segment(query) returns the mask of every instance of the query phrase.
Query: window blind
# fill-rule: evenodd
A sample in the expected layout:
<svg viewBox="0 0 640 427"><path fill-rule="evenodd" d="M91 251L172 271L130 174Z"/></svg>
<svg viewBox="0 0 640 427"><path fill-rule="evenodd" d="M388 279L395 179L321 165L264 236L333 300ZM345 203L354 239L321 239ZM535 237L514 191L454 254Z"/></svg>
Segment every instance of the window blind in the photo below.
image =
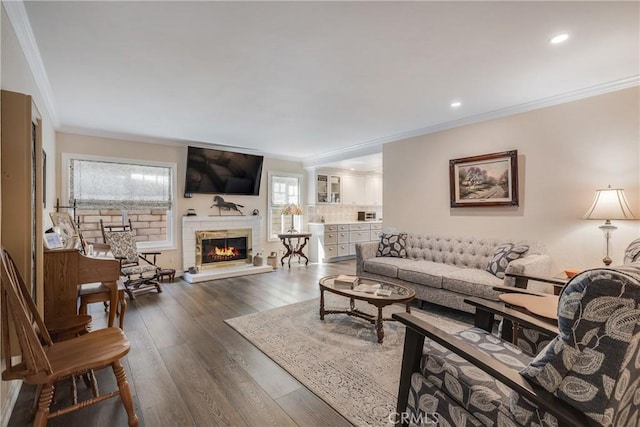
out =
<svg viewBox="0 0 640 427"><path fill-rule="evenodd" d="M77 206L84 209L146 209L153 208L170 209L172 205L172 168L164 166L156 166L95 160L77 159L70 159L70 204L75 199Z"/></svg>

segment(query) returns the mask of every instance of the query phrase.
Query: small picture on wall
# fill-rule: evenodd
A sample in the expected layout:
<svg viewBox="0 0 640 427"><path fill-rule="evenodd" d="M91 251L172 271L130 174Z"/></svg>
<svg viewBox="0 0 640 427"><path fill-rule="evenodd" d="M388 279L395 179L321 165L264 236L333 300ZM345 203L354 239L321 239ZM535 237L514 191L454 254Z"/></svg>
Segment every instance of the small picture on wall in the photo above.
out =
<svg viewBox="0 0 640 427"><path fill-rule="evenodd" d="M450 160L450 185L451 207L505 206L518 206L517 157L517 150L503 152Z"/></svg>

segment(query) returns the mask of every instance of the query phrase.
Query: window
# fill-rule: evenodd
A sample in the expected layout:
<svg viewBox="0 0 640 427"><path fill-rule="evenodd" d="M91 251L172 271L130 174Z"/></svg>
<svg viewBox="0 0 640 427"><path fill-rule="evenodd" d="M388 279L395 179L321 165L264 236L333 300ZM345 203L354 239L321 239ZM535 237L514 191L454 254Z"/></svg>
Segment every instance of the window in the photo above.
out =
<svg viewBox="0 0 640 427"><path fill-rule="evenodd" d="M89 242L103 241L99 221L110 224L131 223L135 233L139 248L173 247L174 225L173 216L176 182L176 165L171 163L150 162L138 160L85 156L64 153L63 162L69 205L77 207L76 212L84 238Z"/></svg>
<svg viewBox="0 0 640 427"><path fill-rule="evenodd" d="M287 230L291 225L291 217L283 218L281 214L282 210L288 205L293 203L301 205L302 200L301 195L302 175L274 172L269 172L269 186L268 239L272 241L277 239L277 234ZM301 230L303 221L301 216L294 216L295 221L294 225L297 230Z"/></svg>

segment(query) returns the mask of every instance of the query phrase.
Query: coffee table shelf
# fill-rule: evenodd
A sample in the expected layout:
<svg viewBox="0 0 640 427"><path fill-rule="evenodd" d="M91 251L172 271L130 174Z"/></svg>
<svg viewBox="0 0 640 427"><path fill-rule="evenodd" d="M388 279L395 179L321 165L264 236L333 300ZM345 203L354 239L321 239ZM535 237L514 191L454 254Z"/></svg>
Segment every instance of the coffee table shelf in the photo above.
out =
<svg viewBox="0 0 640 427"><path fill-rule="evenodd" d="M396 320L383 315L383 308L389 305L396 303L405 304L407 313L410 313L410 303L415 297L415 292L411 289L402 285L381 281L377 281L361 278L358 279L358 284L379 284L381 289L386 289L391 291L391 295L379 295L357 291L353 289L343 289L334 287L334 280L337 276L334 275L321 278L319 282L320 292L320 319L324 321L324 316L328 314L345 314L366 320L375 325L378 339L378 343L382 343L384 338L383 321ZM347 310L325 310L324 291L349 298L351 307ZM373 315L359 310L355 307L355 300L367 302L377 308L377 315Z"/></svg>

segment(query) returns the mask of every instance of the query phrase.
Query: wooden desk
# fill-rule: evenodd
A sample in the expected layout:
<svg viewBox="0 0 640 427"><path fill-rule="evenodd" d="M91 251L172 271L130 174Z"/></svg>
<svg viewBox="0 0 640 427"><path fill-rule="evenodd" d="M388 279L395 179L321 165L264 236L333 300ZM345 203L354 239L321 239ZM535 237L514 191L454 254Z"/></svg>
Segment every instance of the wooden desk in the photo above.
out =
<svg viewBox="0 0 640 427"><path fill-rule="evenodd" d="M118 260L106 257L93 258L82 255L78 250L72 249L44 250L44 320L46 325L48 320L68 315L77 314L78 302L78 286L82 284L100 282L111 291L110 304L111 308L118 306L118 281L120 274L120 264ZM110 308L108 326L112 327L114 323L116 310Z"/></svg>
<svg viewBox="0 0 640 427"><path fill-rule="evenodd" d="M288 258L288 264L290 269L291 261L292 256L298 256L300 262L302 257L306 260L305 265L308 265L309 260L303 252L303 249L308 242L311 233L284 233L278 235L286 249L286 252L281 259L281 264L283 267L285 258Z"/></svg>

